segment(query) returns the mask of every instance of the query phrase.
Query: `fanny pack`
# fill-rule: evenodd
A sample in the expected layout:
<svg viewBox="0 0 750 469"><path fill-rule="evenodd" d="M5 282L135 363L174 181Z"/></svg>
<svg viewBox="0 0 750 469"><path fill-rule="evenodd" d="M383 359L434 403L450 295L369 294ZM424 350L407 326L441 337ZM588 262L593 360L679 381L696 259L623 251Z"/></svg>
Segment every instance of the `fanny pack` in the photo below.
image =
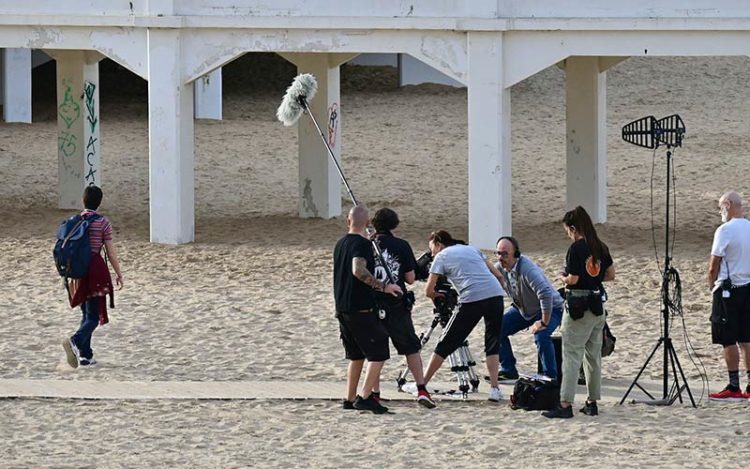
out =
<svg viewBox="0 0 750 469"><path fill-rule="evenodd" d="M566 308L570 317L574 320L581 319L584 315L586 310L590 310L595 316L601 316L604 312L601 290L567 290L565 297Z"/></svg>

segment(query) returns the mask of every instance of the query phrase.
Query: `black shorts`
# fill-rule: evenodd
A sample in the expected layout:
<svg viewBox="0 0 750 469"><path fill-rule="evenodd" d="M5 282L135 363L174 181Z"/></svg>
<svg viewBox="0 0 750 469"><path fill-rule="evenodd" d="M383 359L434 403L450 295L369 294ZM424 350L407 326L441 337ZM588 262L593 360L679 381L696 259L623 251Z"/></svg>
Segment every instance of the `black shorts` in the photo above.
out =
<svg viewBox="0 0 750 469"><path fill-rule="evenodd" d="M410 311L406 309L403 301L383 303L382 306L386 311L386 317L384 324L395 348L400 355L410 355L421 351L421 343L415 332Z"/></svg>
<svg viewBox="0 0 750 469"><path fill-rule="evenodd" d="M503 311L503 296L497 296L478 301L460 304L458 309L453 315L446 326L435 349L435 354L445 358L461 346L482 317L484 318L485 326L484 342L485 342L485 355L498 355L500 350L500 339Z"/></svg>
<svg viewBox="0 0 750 469"><path fill-rule="evenodd" d="M740 287L730 289L730 298L723 298L721 289L716 290L713 294L712 313L711 317L712 327L712 343L729 346L739 343L750 343L750 284Z"/></svg>
<svg viewBox="0 0 750 469"><path fill-rule="evenodd" d="M388 340L388 334L383 323L379 318L377 310L366 312L337 312L340 329L340 335L345 351L345 358L352 360L359 360L366 359L372 362L384 361L390 358Z"/></svg>

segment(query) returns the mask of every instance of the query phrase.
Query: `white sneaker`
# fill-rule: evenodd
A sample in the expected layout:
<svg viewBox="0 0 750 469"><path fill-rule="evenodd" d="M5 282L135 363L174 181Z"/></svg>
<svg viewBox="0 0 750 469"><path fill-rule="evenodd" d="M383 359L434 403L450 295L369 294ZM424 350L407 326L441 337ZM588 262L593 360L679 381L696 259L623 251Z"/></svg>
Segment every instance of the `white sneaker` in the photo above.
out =
<svg viewBox="0 0 750 469"><path fill-rule="evenodd" d="M62 345L65 351L67 363L73 368L77 368L79 365L79 351L77 347L70 338L65 338L62 343Z"/></svg>
<svg viewBox="0 0 750 469"><path fill-rule="evenodd" d="M498 402L503 399L502 391L497 387L491 387L489 390L489 396L488 400L494 402Z"/></svg>
<svg viewBox="0 0 750 469"><path fill-rule="evenodd" d="M403 385L402 384L401 390L402 392L409 393L415 395L417 394L417 387L416 382L408 382Z"/></svg>

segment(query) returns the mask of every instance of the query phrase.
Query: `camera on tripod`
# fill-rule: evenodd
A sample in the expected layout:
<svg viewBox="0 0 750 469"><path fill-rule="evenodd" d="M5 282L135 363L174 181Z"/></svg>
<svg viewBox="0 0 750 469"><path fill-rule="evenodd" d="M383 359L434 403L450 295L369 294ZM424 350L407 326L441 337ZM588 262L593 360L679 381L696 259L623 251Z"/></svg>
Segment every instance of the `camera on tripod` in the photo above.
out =
<svg viewBox="0 0 750 469"><path fill-rule="evenodd" d="M452 286L445 276L440 275L434 289L438 295L433 300L434 307L433 312L438 319L441 326L445 326L453 313L454 308L458 305L458 293ZM417 259L415 273L416 279L422 281L427 280L433 259L431 252L427 250Z"/></svg>

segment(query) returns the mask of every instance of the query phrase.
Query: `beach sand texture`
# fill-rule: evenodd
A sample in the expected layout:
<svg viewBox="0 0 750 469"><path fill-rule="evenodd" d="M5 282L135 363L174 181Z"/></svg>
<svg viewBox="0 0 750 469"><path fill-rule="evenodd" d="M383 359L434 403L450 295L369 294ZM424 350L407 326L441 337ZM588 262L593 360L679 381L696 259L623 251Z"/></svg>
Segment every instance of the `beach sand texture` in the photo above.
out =
<svg viewBox="0 0 750 469"><path fill-rule="evenodd" d="M710 344L710 295L706 283L706 268L713 232L720 222L716 202L723 191L734 188L750 199L750 88L750 58L631 58L608 71L608 223L597 228L616 260L617 279L609 288L609 322L618 340L615 354L603 361L605 379L632 379L659 338L660 280L652 239L651 174L654 159L653 204L657 251L664 252L665 153L638 148L620 140L620 126L642 116L680 113L688 127L684 147L675 151L676 209L674 264L682 278L684 319L678 317L671 334L694 394L704 398L698 410L682 405L664 408L606 403L596 420L578 414L572 421L547 421L534 412L512 411L507 404L449 402L430 412L406 402L393 403L395 415L382 417L342 411L331 401L87 401L28 399L0 400L0 467L230 467L245 466L284 467L541 466L588 467L613 466L730 467L746 461L748 404L711 404L685 348L685 330L716 391L726 378L720 348ZM53 64L35 72L35 121L33 125L0 124L0 354L0 378L147 381L203 380L208 381L299 380L340 382L343 393L346 366L333 313L331 251L346 228L344 219L297 219L297 131L280 125L274 113L295 69L267 55L249 56L225 68L224 120L195 122L196 243L176 247L148 243L148 130L145 83L129 82L115 66L102 71L101 128L104 201L100 210L112 220L127 285L117 296L110 323L94 332L93 346L100 364L94 370L67 370L59 340L74 331L80 314L68 307L50 256L57 223L72 211L56 210L57 170ZM417 254L426 248L429 231L444 228L460 239L467 236L467 91L434 85L398 88L394 71L347 66L342 72L343 168L357 197L371 207L392 206L403 221L397 233L409 241ZM512 91L513 225L523 251L552 275L561 268L569 242L559 222L565 210L565 73L553 66L515 86ZM535 372L536 360L531 334L521 332L512 342L522 371ZM432 309L419 282L414 320L418 331L429 324ZM393 380L404 364L394 352L384 371L384 380ZM482 325L469 338L474 356L481 359ZM650 380L661 380L661 354L644 375ZM426 362L436 341L435 337L422 353ZM451 379L444 368L437 379Z"/></svg>

